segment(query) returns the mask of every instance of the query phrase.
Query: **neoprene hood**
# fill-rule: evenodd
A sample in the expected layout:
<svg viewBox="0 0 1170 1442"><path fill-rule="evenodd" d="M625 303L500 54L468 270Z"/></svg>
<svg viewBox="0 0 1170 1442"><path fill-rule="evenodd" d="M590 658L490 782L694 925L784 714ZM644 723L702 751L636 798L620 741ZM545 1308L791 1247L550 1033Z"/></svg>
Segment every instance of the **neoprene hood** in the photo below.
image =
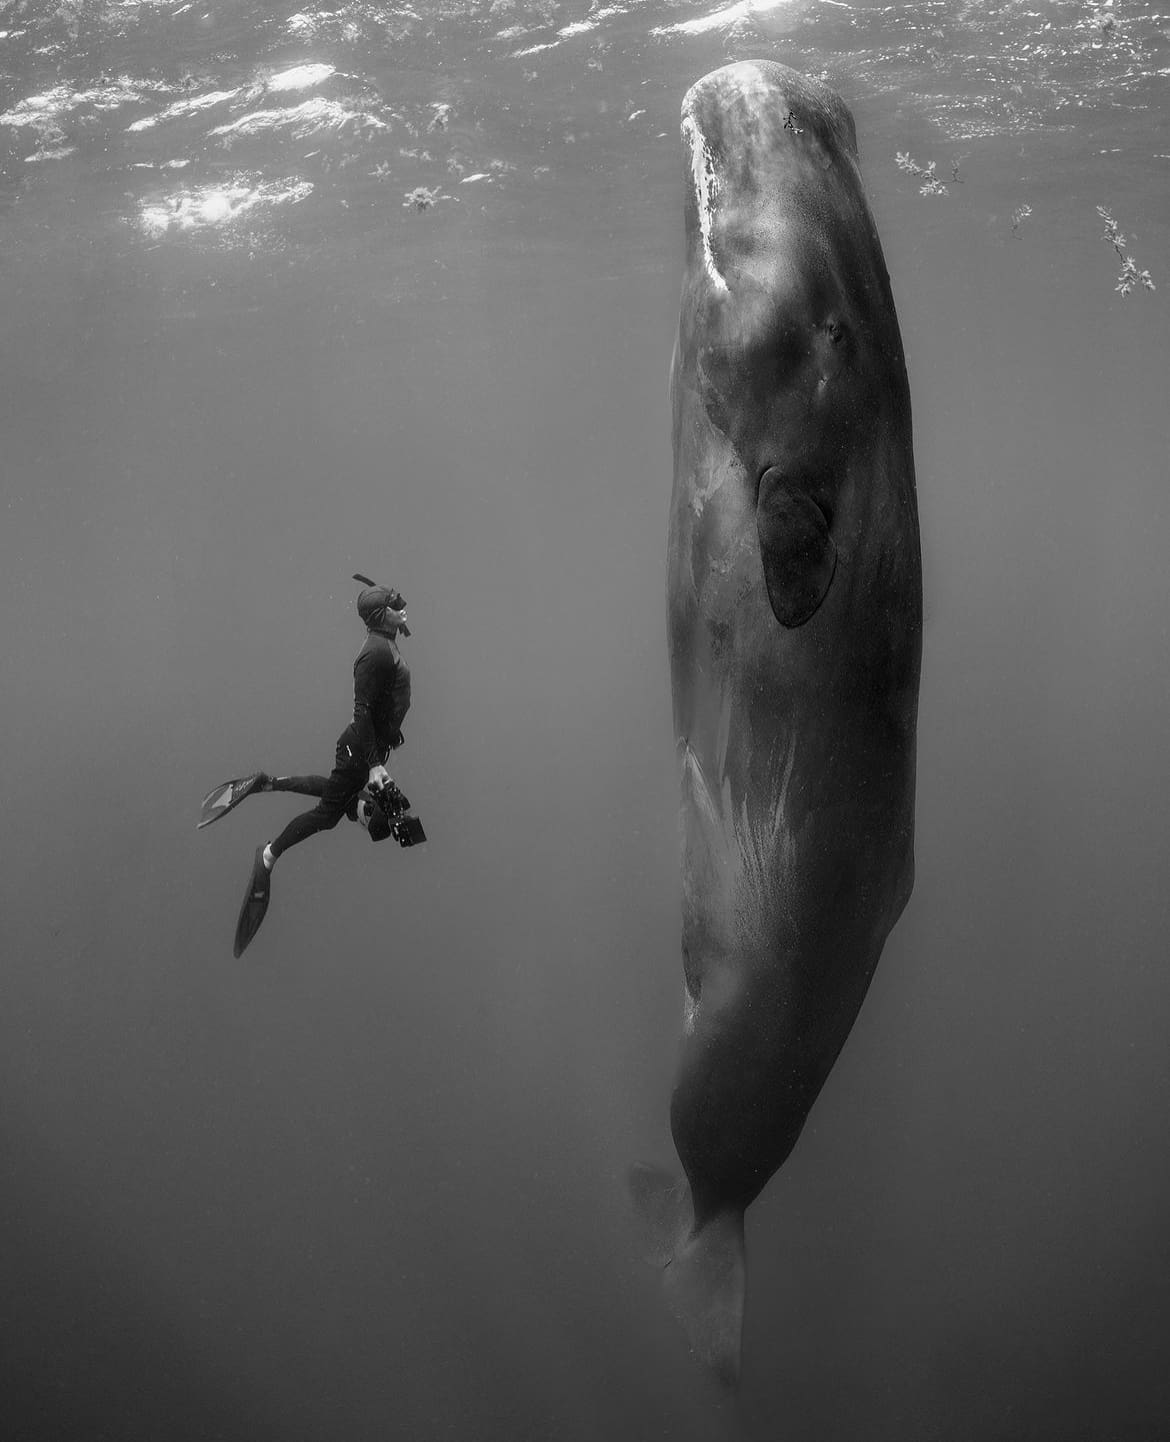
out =
<svg viewBox="0 0 1170 1442"><path fill-rule="evenodd" d="M353 579L363 583L364 587L357 599L356 606L359 615L368 628L376 629L383 623L387 609L401 611L406 603L400 592L388 587L376 585L369 577L354 573ZM403 635L410 636L411 632L404 623L399 628Z"/></svg>

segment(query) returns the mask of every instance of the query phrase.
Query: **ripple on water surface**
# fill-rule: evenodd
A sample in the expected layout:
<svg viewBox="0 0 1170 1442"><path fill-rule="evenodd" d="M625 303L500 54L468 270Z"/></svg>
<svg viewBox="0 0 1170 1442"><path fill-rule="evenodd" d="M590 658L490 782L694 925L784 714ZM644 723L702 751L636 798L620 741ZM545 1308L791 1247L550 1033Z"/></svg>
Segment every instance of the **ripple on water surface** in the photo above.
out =
<svg viewBox="0 0 1170 1442"><path fill-rule="evenodd" d="M0 9L0 56L26 89L12 88L0 121L0 200L12 201L50 180L55 163L79 154L90 178L108 177L110 194L103 204L160 239L225 228L309 198L323 226L339 207L370 217L418 193L456 202L474 182L490 181L495 204L520 195L523 183L575 175L677 140L677 100L698 73L728 59L773 55L829 79L856 104L868 96L893 96L908 127L934 126L941 138L976 145L999 136L1050 135L1127 116L1127 151L1164 181L1164 146L1155 146L1169 47L1170 20L1150 6L1091 0L934 0L866 7L839 0L750 0L595 4L587 13L553 0L498 0L484 4L380 5L364 0L327 8L242 4L229 18L193 5L68 3L53 7L11 0ZM160 195L159 179L182 167L186 186Z"/></svg>

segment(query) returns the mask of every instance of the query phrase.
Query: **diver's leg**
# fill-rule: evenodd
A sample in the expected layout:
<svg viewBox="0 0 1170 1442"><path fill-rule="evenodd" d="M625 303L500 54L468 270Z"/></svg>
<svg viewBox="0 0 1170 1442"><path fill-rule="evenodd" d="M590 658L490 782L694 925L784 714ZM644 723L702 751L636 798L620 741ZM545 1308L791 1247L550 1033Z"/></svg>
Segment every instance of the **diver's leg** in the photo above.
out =
<svg viewBox="0 0 1170 1442"><path fill-rule="evenodd" d="M327 777L320 775L307 775L305 776L271 776L267 790L275 792L288 792L322 798L329 781Z"/></svg>
<svg viewBox="0 0 1170 1442"><path fill-rule="evenodd" d="M270 844L267 849L274 861L286 850L320 831L334 828L346 813L347 808L365 783L366 775L364 771L360 773L334 772L326 783L323 793L316 807L294 818Z"/></svg>
<svg viewBox="0 0 1170 1442"><path fill-rule="evenodd" d="M264 864L270 868L284 851L322 830L334 829L367 781L368 770L356 752L349 729L338 741L333 773L324 781L317 807L294 818L264 850Z"/></svg>
<svg viewBox="0 0 1170 1442"><path fill-rule="evenodd" d="M270 877L277 858L284 850L318 831L335 827L367 780L368 770L359 754L351 727L338 740L334 769L329 778L315 777L265 778L266 789L291 791L320 797L314 809L297 817L271 842L256 849L248 890L238 920L234 952L238 958L254 937L265 916L270 901Z"/></svg>

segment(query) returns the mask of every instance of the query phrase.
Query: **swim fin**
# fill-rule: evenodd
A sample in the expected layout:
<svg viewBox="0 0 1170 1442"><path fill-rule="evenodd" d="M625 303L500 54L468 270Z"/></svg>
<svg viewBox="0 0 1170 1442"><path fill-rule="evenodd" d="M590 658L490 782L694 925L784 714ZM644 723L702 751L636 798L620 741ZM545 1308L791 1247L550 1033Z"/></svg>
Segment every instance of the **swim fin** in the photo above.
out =
<svg viewBox="0 0 1170 1442"><path fill-rule="evenodd" d="M269 905L271 884L271 873L264 864L263 857L264 845L257 847L248 888L239 914L234 943L234 956L238 959L257 933L264 919Z"/></svg>
<svg viewBox="0 0 1170 1442"><path fill-rule="evenodd" d="M260 771L244 777L230 780L215 787L202 799L200 819L197 824L197 829L202 829L229 812L255 790L268 782L269 778L266 773Z"/></svg>

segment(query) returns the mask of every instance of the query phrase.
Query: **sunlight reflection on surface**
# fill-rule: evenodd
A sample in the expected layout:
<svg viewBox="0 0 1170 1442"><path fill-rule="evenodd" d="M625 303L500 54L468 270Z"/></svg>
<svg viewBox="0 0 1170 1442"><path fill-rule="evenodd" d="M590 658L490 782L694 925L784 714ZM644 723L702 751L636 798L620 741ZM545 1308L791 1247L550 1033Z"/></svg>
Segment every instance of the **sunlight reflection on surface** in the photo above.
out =
<svg viewBox="0 0 1170 1442"><path fill-rule="evenodd" d="M145 204L140 211L139 222L142 230L154 239L173 231L181 232L202 230L225 225L239 219L260 204L274 205L299 202L312 193L314 187L309 182L293 180L257 183L254 177L240 177L230 184L176 192L164 200Z"/></svg>

